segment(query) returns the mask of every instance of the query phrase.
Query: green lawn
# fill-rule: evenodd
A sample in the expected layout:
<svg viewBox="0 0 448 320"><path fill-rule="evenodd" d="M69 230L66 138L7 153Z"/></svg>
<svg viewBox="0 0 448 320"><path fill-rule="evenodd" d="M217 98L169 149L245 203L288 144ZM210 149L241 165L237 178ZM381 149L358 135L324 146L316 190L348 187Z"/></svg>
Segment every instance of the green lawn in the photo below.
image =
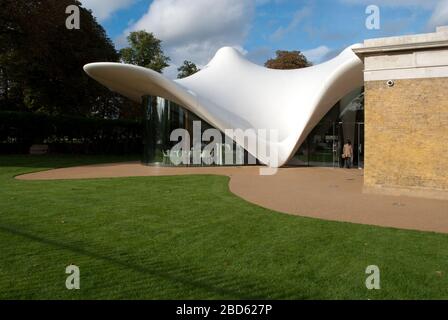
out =
<svg viewBox="0 0 448 320"><path fill-rule="evenodd" d="M21 181L12 179L17 174L49 168L86 163L117 161L121 158L0 156L0 299L99 299L215 299L265 298L280 299L319 299L448 298L448 235L400 230L296 217L270 211L244 201L229 192L227 176L148 177L60 181ZM370 291L365 288L365 268L373 263L381 269L381 290ZM65 267L72 263L81 268L81 290L65 289Z"/></svg>

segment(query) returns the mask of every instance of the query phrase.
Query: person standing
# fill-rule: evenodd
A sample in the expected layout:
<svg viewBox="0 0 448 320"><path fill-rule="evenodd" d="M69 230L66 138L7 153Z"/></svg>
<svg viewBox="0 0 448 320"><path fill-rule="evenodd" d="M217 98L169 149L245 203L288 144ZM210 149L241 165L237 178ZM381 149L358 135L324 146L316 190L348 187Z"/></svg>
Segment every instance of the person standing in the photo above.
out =
<svg viewBox="0 0 448 320"><path fill-rule="evenodd" d="M353 154L353 148L350 140L348 138L346 144L344 144L343 149L342 157L344 160L344 167L347 168L351 168L352 164Z"/></svg>

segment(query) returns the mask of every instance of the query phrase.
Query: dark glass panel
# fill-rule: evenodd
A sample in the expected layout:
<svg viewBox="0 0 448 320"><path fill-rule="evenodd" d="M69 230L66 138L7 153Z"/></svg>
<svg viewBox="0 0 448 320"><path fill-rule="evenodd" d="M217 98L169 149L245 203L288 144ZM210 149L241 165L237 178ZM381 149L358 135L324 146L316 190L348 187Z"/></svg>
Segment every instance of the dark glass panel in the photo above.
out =
<svg viewBox="0 0 448 320"><path fill-rule="evenodd" d="M343 165L341 156L344 143L348 140L352 142L354 151L353 164L362 168L363 164L364 125L364 91L362 87L353 91L340 100L322 119L311 132L307 137L291 160L287 163L290 165L321 166L327 166L338 167Z"/></svg>
<svg viewBox="0 0 448 320"><path fill-rule="evenodd" d="M193 129L195 120L200 122L201 130L201 136L208 129L213 129L214 127L191 112L173 102L158 97L144 96L142 100L146 113L144 129L144 148L143 163L154 165L173 165L170 159L170 149L179 142L177 141L170 141L171 132L176 129L183 129L187 130L190 136L189 150L184 154L178 156L188 161L183 165L194 165L193 162L194 151L202 160L202 149L211 142L218 143L220 141L199 142L199 148L193 148ZM225 165L225 156L233 158L232 165L236 165L236 145L234 142L226 143L225 136L221 132L221 143L215 147L218 153L215 165ZM248 152L244 151L244 164L248 163ZM202 161L200 165L204 165Z"/></svg>

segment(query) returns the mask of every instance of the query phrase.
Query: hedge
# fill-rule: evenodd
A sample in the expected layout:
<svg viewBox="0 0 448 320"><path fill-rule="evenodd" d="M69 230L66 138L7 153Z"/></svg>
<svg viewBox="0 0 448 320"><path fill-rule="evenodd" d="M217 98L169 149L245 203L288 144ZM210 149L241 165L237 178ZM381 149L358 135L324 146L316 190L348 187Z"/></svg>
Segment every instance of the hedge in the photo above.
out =
<svg viewBox="0 0 448 320"><path fill-rule="evenodd" d="M111 120L79 117L73 116L53 116L45 114L2 111L0 115L0 153L27 153L32 144L48 144L50 152L57 153L107 154L141 153L142 148L142 123L138 121L124 120Z"/></svg>

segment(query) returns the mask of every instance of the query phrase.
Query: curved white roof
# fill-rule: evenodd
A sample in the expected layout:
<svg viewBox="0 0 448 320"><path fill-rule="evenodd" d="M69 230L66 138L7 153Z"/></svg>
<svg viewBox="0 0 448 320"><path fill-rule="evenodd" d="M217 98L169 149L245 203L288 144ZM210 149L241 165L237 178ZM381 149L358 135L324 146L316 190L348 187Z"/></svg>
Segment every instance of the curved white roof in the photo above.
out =
<svg viewBox="0 0 448 320"><path fill-rule="evenodd" d="M89 75L112 90L120 93L139 103L143 95L159 96L180 104L220 130L231 129L255 129L278 130L278 142L268 142L267 150L275 144L278 148L278 166L284 165L294 154L309 133L336 102L353 90L363 85L363 63L353 52L351 48L360 46L355 45L346 49L335 58L324 63L307 68L291 70L280 70L268 69L248 61L235 48L225 47L220 49L206 67L192 76L174 81L152 70L132 65L116 63L96 63L88 64L83 68ZM244 142L235 140L249 152L257 157L257 152ZM269 165L269 160L258 155L259 161Z"/></svg>

